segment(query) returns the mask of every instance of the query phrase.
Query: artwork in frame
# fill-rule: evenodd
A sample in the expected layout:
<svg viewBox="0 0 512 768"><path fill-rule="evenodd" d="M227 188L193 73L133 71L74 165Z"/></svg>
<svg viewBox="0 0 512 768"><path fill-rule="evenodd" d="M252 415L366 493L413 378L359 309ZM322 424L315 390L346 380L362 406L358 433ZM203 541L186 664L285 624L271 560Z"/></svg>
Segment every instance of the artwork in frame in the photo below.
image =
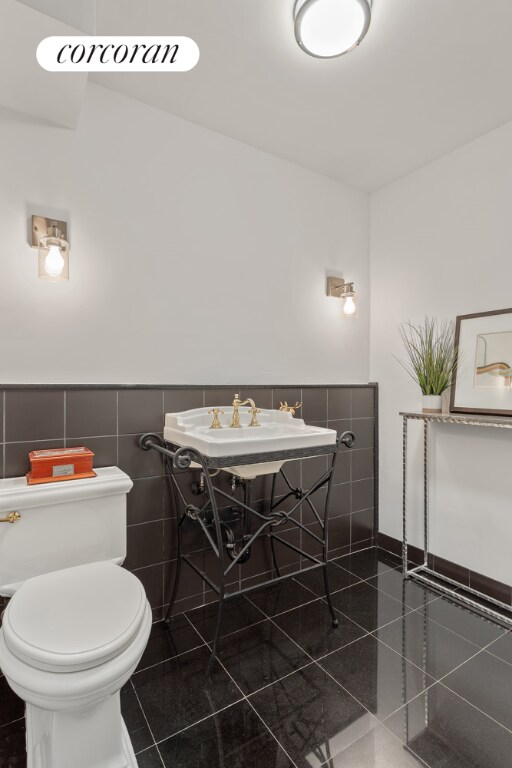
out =
<svg viewBox="0 0 512 768"><path fill-rule="evenodd" d="M455 412L489 414L512 416L512 308L460 316L456 318L455 343L459 356L459 364L451 393L450 411Z"/></svg>

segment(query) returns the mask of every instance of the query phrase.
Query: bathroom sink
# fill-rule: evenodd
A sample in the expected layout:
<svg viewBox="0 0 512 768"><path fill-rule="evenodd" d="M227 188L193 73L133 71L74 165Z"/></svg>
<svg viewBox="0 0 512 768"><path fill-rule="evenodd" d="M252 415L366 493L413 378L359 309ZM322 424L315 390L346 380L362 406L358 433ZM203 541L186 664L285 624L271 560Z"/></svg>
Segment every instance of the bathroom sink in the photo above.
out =
<svg viewBox="0 0 512 768"><path fill-rule="evenodd" d="M258 415L260 426L254 427L248 426L251 415L242 408L239 415L243 426L239 428L230 428L232 406L223 406L219 409L225 413L218 416L223 429L211 429L212 417L208 407L199 408L177 413L170 413L165 415L164 439L172 444L194 448L207 457L233 459L233 465L221 466L222 469L247 479L260 475L277 472L285 461L296 457L273 455L282 452L312 449L327 446L333 446L336 442L336 430L307 425L302 419L293 417L291 413L284 411L261 409ZM251 457L262 453L261 462L236 465L236 456Z"/></svg>

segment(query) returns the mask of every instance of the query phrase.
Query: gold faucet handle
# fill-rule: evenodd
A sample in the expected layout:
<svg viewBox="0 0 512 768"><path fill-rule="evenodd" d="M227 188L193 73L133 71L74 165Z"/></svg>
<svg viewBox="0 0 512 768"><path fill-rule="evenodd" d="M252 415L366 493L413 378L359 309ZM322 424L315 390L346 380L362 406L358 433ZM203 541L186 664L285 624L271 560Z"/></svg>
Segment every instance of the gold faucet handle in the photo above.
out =
<svg viewBox="0 0 512 768"><path fill-rule="evenodd" d="M302 403L296 402L294 406L289 406L286 400L284 403L280 402L280 406L279 411L282 411L291 413L292 417L295 416L295 411L302 407Z"/></svg>
<svg viewBox="0 0 512 768"><path fill-rule="evenodd" d="M260 409L255 406L249 409L249 413L251 414L251 420L249 424L249 427L258 427L262 425L258 422L257 414L261 412Z"/></svg>
<svg viewBox="0 0 512 768"><path fill-rule="evenodd" d="M214 417L210 426L210 429L222 429L222 425L219 419L219 414L224 414L224 410L217 408L213 408L208 411L209 414L213 414Z"/></svg>

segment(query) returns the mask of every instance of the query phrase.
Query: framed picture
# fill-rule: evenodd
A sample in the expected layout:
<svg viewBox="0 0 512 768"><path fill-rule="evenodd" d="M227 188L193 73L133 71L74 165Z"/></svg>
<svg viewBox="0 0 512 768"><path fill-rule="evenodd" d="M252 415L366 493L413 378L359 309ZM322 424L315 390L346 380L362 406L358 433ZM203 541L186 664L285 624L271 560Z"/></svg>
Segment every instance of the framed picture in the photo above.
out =
<svg viewBox="0 0 512 768"><path fill-rule="evenodd" d="M459 316L456 319L455 344L460 356L460 362L451 393L450 411L455 412L490 414L512 416L512 308L502 310Z"/></svg>

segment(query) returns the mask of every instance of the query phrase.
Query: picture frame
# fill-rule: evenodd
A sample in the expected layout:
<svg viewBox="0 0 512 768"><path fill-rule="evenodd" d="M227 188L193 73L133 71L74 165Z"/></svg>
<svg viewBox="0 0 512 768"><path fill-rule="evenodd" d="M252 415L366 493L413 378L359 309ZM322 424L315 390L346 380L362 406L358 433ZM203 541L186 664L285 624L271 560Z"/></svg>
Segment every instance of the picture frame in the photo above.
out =
<svg viewBox="0 0 512 768"><path fill-rule="evenodd" d="M512 415L512 308L458 316L456 317L455 346L458 351L459 361L451 391L450 404L450 411L456 413L493 414L506 417Z"/></svg>

